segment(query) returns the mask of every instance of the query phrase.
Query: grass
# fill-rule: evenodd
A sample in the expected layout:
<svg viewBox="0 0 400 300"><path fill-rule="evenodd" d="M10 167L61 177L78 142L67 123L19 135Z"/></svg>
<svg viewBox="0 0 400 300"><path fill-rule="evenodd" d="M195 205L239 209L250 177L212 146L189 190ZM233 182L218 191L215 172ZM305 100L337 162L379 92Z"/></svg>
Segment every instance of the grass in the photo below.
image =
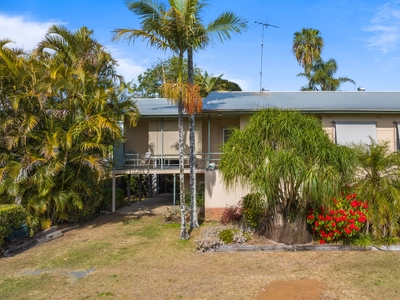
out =
<svg viewBox="0 0 400 300"><path fill-rule="evenodd" d="M201 230L193 230L191 240L185 241L179 240L179 224L165 224L160 216L138 218L116 215L109 215L97 219L74 231L66 233L64 237L31 249L14 257L0 258L0 299L251 299L255 299L265 286L273 281L284 280L316 279L323 285L323 299L400 299L400 253L379 251L351 252L285 252L269 253L265 252L233 253L199 253L195 251L195 240Z"/></svg>

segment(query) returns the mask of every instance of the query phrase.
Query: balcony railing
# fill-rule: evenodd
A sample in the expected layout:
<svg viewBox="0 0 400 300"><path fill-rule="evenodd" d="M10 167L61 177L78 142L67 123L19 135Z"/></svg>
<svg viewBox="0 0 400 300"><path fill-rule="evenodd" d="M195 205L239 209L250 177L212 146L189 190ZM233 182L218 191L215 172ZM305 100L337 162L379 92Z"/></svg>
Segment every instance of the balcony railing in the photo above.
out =
<svg viewBox="0 0 400 300"><path fill-rule="evenodd" d="M129 153L121 155L114 155L114 159L115 165L114 169L179 169L179 155L177 154L165 155L167 154L153 154L148 152L143 154ZM196 167L199 169L213 170L218 167L220 159L221 153L196 153ZM184 154L184 168L190 168L189 159L189 154Z"/></svg>

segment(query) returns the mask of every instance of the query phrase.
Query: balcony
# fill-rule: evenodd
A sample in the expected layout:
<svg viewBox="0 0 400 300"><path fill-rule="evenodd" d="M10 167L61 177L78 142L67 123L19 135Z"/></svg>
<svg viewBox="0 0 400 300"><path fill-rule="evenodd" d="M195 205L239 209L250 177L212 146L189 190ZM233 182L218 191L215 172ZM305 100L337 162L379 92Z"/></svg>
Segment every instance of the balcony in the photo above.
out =
<svg viewBox="0 0 400 300"><path fill-rule="evenodd" d="M130 170L141 171L151 171L151 173L156 173L161 170L167 171L170 170L175 173L179 168L179 156L175 154L168 155L164 154L153 154L149 152L143 154L131 153L127 153L120 155L114 155L114 160L115 164L114 169L116 171ZM196 154L196 167L198 171L215 170L219 165L221 153L200 153ZM189 161L189 154L184 154L184 166L185 170L189 170L190 166Z"/></svg>

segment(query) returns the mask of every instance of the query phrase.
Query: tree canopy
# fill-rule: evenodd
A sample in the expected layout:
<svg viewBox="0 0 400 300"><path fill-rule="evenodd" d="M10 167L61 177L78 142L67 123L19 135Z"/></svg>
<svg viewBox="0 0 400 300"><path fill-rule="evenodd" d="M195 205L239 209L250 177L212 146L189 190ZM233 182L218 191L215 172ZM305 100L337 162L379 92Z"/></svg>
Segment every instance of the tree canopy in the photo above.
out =
<svg viewBox="0 0 400 300"><path fill-rule="evenodd" d="M338 68L336 60L331 59L326 62L322 60L321 55L324 45L324 41L320 34L320 31L312 28L304 28L299 32L294 32L292 51L300 65L304 68L304 72L298 74L297 76L302 76L307 78L308 84L301 87L302 91L337 91L342 83L349 82L356 83L351 78L345 77L341 77L335 78L333 77Z"/></svg>
<svg viewBox="0 0 400 300"><path fill-rule="evenodd" d="M251 115L249 122L244 130L235 129L222 149L223 152L219 168L228 187L233 187L237 184L241 184L264 197L273 222L282 222L281 226L272 226L269 236L276 240L287 243L303 243L308 241L300 230L305 231L305 215L308 208L315 207L330 201L331 197L338 193L343 185L349 179L354 161L354 157L350 149L333 143L323 129L317 118L294 111L286 111L275 109L266 109ZM298 228L298 233L290 234L290 229ZM288 231L280 232L278 227Z"/></svg>
<svg viewBox="0 0 400 300"><path fill-rule="evenodd" d="M85 214L95 211L103 199L102 179L107 178L112 165L110 158L113 144L123 142L123 137L119 124L122 119L134 125L138 117L138 110L125 90L122 78L116 72L116 62L104 47L92 39L93 31L83 27L73 32L62 26L52 26L44 38L32 53L24 53L20 50L6 48L10 41L2 40L0 46L0 87L1 91L0 130L0 198L3 203L14 202L22 205L28 209L31 226L45 227L52 223L77 217L82 208Z"/></svg>
<svg viewBox="0 0 400 300"><path fill-rule="evenodd" d="M163 83L176 81L177 79L178 58L173 56L163 61L160 61L154 64L143 73L138 76L137 80L129 83L131 93L136 97L145 98L153 98L157 96L161 97L165 97L162 88ZM212 91L240 91L242 90L238 84L222 78L223 75L215 77L211 75L207 72L196 66L194 68L194 83L200 87L200 93L201 97L205 97ZM183 61L183 80L188 81L188 63L185 58Z"/></svg>
<svg viewBox="0 0 400 300"><path fill-rule="evenodd" d="M313 63L309 72L307 73L301 73L297 76L302 76L307 78L309 83L308 85L302 86L301 91L334 91L338 90L341 84L346 82L350 82L355 84L355 81L350 78L346 77L341 77L335 78L333 77L337 71L338 67L336 60L332 59L325 62L321 58Z"/></svg>

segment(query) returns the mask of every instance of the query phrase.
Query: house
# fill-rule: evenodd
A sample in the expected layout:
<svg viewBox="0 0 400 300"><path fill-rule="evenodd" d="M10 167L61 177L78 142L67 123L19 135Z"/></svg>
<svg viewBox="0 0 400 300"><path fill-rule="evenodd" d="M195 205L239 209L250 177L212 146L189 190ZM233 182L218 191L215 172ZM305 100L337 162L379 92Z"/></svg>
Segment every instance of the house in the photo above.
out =
<svg viewBox="0 0 400 300"><path fill-rule="evenodd" d="M368 142L370 137L377 141L387 140L391 151L400 150L399 136L400 114L400 92L356 92L212 92L203 102L203 112L196 117L197 183L205 183L205 199L206 219L218 219L225 206L234 205L248 192L240 186L235 190L226 190L218 169L220 147L228 138L233 127L244 128L250 116L255 112L264 108L278 108L288 110L295 110L314 115L321 120L321 124L333 141L340 144ZM113 187L115 191L115 176L141 174L148 177L153 190L157 190L160 176L172 176L174 184L179 173L178 162L178 130L177 107L165 99L138 99L137 104L141 113L140 119L136 127L125 127L125 144L116 151L116 166L113 172ZM189 143L188 118L185 117L184 125L185 155L185 185L189 184L189 167L188 163ZM115 196L113 192L113 209L115 209Z"/></svg>

